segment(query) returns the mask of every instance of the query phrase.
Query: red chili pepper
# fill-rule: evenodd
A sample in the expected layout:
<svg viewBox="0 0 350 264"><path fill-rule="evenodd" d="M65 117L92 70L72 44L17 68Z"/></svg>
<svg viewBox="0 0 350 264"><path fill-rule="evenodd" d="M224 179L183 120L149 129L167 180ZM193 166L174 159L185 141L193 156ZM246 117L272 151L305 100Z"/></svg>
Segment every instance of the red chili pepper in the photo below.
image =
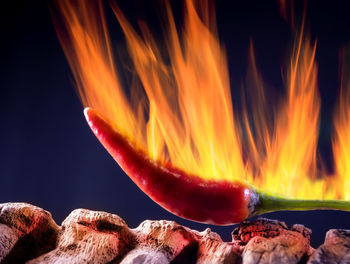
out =
<svg viewBox="0 0 350 264"><path fill-rule="evenodd" d="M228 225L240 222L251 216L278 210L302 210L323 209L350 210L350 205L349 201L319 200L301 200L289 199L273 196L254 189L250 186L244 183L238 181L212 180L205 180L195 175L191 175L179 169L175 168L170 164L164 165L150 160L144 152L136 149L130 144L128 140L117 131L99 114L94 110L90 108L85 108L84 113L89 125L93 132L102 144L137 186L159 205L178 216L191 220L209 224L222 225Z"/></svg>
<svg viewBox="0 0 350 264"><path fill-rule="evenodd" d="M250 212L249 207L252 192L251 188L241 182L237 182L205 180L195 175L190 175L183 171L175 168L171 164L163 165L150 160L142 151L137 150L129 144L128 140L115 130L94 110L90 108L86 108L84 112L89 125L96 136L102 144L127 174L136 184L140 189L161 206L171 212L181 217L192 220L204 223L220 225L226 225L239 222L247 218Z"/></svg>

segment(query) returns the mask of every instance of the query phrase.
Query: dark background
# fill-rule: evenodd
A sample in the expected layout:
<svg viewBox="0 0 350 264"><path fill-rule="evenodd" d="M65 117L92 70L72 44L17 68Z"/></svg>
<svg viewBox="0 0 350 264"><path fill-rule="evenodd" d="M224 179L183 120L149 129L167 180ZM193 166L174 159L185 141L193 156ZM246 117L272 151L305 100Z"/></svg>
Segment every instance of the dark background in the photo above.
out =
<svg viewBox="0 0 350 264"><path fill-rule="evenodd" d="M70 70L56 36L49 9L52 5L51 1L39 0L35 1L12 1L11 5L1 6L0 41L1 45L0 70L0 110L0 202L28 202L50 211L58 224L75 208L84 208L106 211L120 215L131 227L135 227L145 219L168 219L201 230L208 226L184 220L173 215L161 208L136 187L98 142L88 127L82 113L83 108L75 91ZM218 0L216 3L219 34L227 49L232 87L240 86L245 78L248 53L249 38L253 39L255 47L258 67L262 74L272 96L282 93L283 81L281 75L281 68L291 47L292 33L287 22L280 17L278 2L274 0L268 1L228 1ZM332 132L332 115L339 88L338 59L339 49L348 43L350 36L350 10L345 1L314 1L308 1L307 21L313 38L318 40L317 59L319 66L319 87L322 100L321 123L319 146L322 157L328 165L328 169L332 170L330 139ZM322 244L326 230L333 228L350 228L350 213L333 211L311 211L309 212L282 212L272 213L264 216L285 221L289 225L297 223L303 224L313 230L312 246ZM157 8L157 1L117 1L130 19L147 19L147 13L150 18ZM218 232L224 240L229 241L233 227L209 227ZM117 25L106 4L109 23ZM232 90L234 101L238 100L237 90ZM173 1L176 9L180 9L177 1ZM151 18L150 24L157 23ZM297 6L296 13L301 13ZM113 34L113 39L120 37ZM116 34L121 31L117 27Z"/></svg>

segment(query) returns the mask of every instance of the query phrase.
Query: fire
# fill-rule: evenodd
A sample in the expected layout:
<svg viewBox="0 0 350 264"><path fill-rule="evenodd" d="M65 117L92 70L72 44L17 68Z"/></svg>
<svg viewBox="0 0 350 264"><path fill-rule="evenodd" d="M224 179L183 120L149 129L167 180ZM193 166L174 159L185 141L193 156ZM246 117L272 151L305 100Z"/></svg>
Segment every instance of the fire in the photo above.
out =
<svg viewBox="0 0 350 264"><path fill-rule="evenodd" d="M342 97L335 120L334 157L336 165L336 175L329 175L317 168L317 149L320 103L317 80L317 64L315 58L316 44L309 39L302 26L297 35L285 76L286 97L282 98L275 115L268 118L263 114L266 110L264 85L255 63L253 45L250 50L251 70L255 92L259 99L251 113L254 118L248 118L248 109L239 119L232 104L227 60L224 49L218 38L213 10L207 3L190 0L185 0L184 29L180 34L174 19L169 2L165 0L166 26L165 47L158 43L145 23L140 23L139 32L131 25L115 3L110 4L124 33L127 45L127 51L132 67L132 81L126 81L122 71L122 62L115 64L102 2L80 1L73 3L69 1L57 1L58 10L63 19L55 19L60 40L73 72L83 104L95 108L103 115L138 148L146 151L151 159L166 163L171 162L174 166L207 179L247 181L258 189L290 197L313 199L348 199L350 195L349 189L350 165L350 106L348 82L344 81L342 87L342 95L346 93L347 97ZM125 46L119 43L122 50Z"/></svg>
<svg viewBox="0 0 350 264"><path fill-rule="evenodd" d="M318 135L318 120L320 105L320 101L317 86L317 66L315 60L315 54L316 44L312 45L308 39L305 37L302 31L295 43L287 73L286 80L287 95L282 101L281 106L277 113L274 129L270 137L262 138L263 142L267 142L264 152L266 152L265 158L259 158L263 161L260 167L259 177L256 177L251 180L260 187L274 193L279 193L291 197L307 197L320 198L324 197L325 193L323 189L325 180L319 181L316 178L316 151ZM256 138L251 137L251 145L254 146ZM254 154L262 152L254 150ZM259 116L260 120L265 117ZM266 120L262 123L266 124Z"/></svg>
<svg viewBox="0 0 350 264"><path fill-rule="evenodd" d="M346 199L350 199L350 194L349 190L350 184L350 80L346 72L349 56L349 51L344 50L342 56L344 58L343 61L341 76L341 85L339 105L335 117L335 136L333 142L333 146L335 159L336 171L336 176L334 179L334 183L339 189L336 194L342 198Z"/></svg>

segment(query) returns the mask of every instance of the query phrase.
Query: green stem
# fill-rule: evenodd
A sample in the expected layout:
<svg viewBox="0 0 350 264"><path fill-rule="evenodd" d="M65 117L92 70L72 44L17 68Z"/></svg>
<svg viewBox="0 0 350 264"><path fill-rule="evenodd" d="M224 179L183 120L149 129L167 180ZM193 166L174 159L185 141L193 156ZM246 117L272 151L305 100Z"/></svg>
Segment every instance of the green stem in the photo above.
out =
<svg viewBox="0 0 350 264"><path fill-rule="evenodd" d="M252 215L259 215L265 213L277 211L287 211L289 210L294 211L317 210L335 210L350 211L350 201L340 200L306 200L292 199L284 198L260 192L258 191L259 201Z"/></svg>

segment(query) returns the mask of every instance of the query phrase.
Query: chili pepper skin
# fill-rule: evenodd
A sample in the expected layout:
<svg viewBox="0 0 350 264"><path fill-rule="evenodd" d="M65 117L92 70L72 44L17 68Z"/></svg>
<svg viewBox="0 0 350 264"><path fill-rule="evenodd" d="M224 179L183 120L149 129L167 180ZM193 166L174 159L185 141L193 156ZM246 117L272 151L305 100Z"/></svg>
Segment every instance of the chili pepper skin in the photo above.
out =
<svg viewBox="0 0 350 264"><path fill-rule="evenodd" d="M94 134L125 172L136 184L140 189L161 206L172 213L183 218L203 223L219 225L228 225L240 222L249 216L253 207L251 203L254 197L255 193L249 186L241 182L205 180L195 175L190 175L183 171L174 167L170 164L164 165L149 159L143 151L137 150L130 144L128 140L117 131L99 114L94 110L90 108L85 108L84 113L87 121Z"/></svg>

